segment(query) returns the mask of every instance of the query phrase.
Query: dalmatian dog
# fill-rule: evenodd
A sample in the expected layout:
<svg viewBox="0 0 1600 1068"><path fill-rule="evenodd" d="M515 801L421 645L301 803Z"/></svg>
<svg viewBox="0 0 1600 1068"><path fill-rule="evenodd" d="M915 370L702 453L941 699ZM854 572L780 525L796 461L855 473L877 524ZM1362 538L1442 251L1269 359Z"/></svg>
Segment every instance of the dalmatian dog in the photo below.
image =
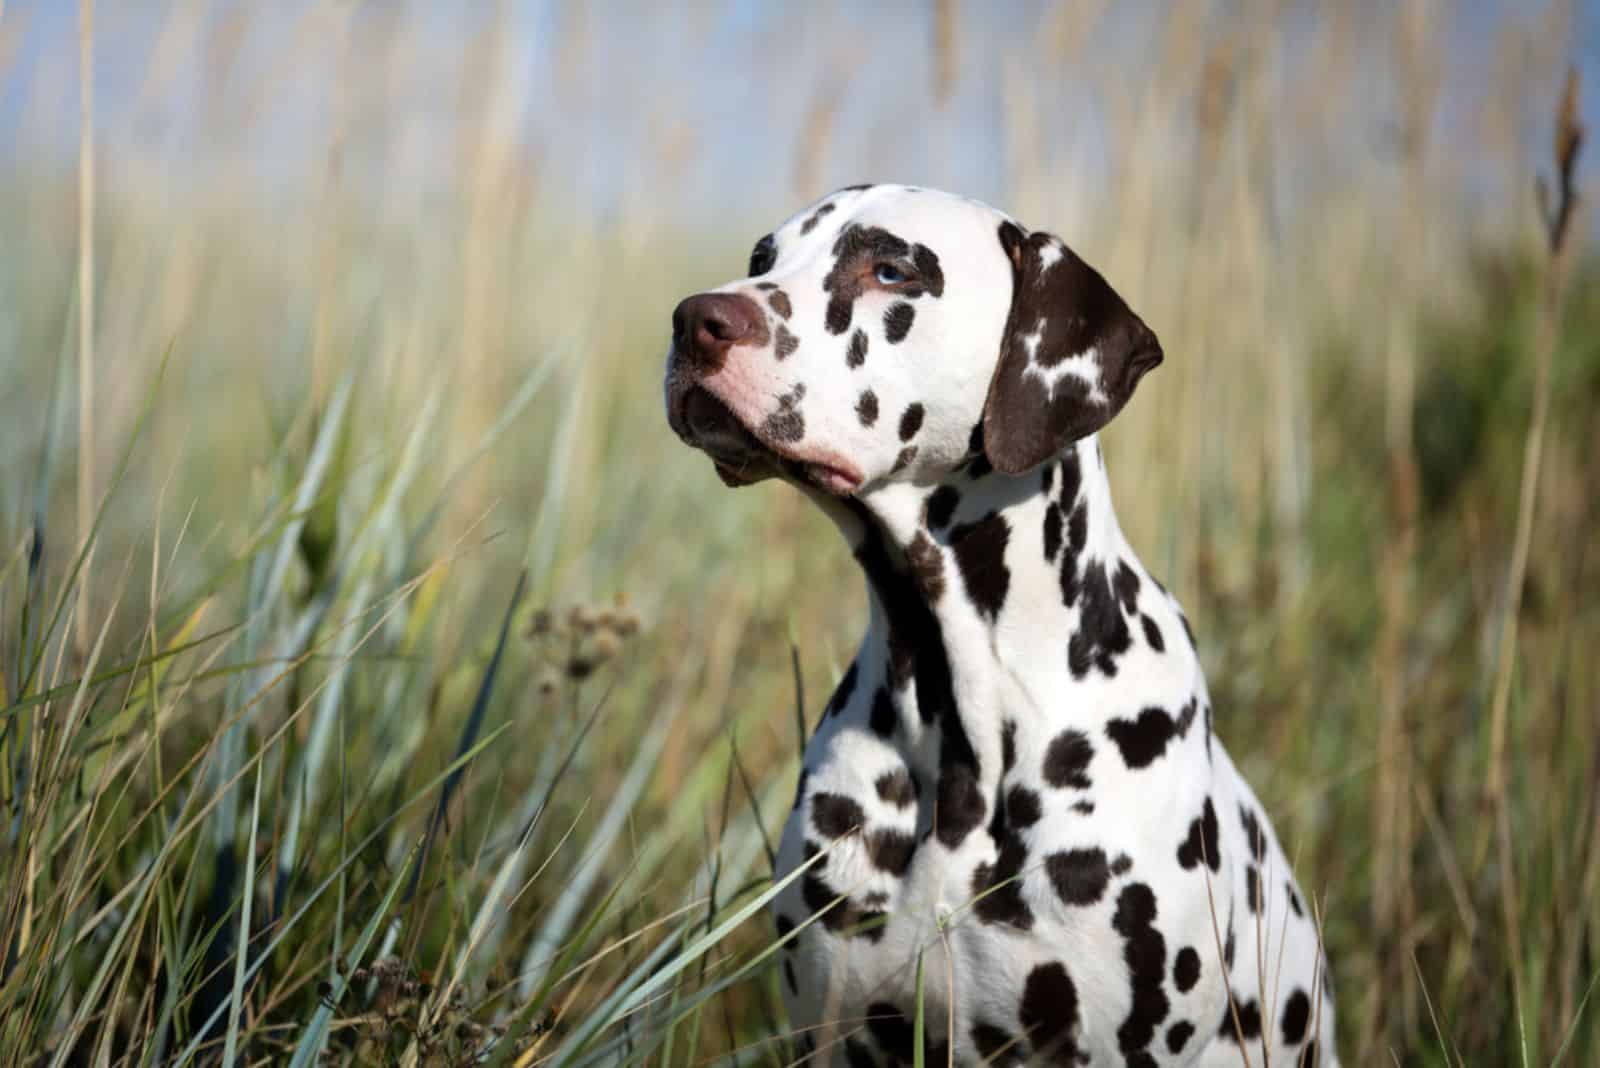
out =
<svg viewBox="0 0 1600 1068"><path fill-rule="evenodd" d="M733 487L779 477L809 495L841 528L869 584L870 624L807 746L776 875L789 880L775 902L784 995L803 1057L858 1068L911 1065L919 1020L927 1064L1336 1066L1333 993L1315 919L1263 809L1212 731L1212 710L1191 630L1178 602L1142 567L1118 526L1096 433L1126 405L1142 376L1163 361L1159 340L1103 278L1061 241L971 199L913 187L878 185L838 190L755 243L746 278L686 299L676 308L664 389L669 425Z"/></svg>

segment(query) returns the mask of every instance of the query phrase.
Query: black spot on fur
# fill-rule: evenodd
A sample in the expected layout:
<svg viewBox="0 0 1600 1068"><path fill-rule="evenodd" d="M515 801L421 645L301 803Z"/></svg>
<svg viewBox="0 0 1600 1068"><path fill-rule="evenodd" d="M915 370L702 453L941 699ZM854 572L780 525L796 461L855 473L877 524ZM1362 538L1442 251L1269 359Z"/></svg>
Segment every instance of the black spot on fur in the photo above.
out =
<svg viewBox="0 0 1600 1068"><path fill-rule="evenodd" d="M1003 1054L1020 1057L1022 1047L1015 1037L997 1026L984 1022L978 1022L972 1027L971 1034L972 1041L983 1061L991 1063Z"/></svg>
<svg viewBox="0 0 1600 1068"><path fill-rule="evenodd" d="M853 695L858 679L858 665L853 661L841 679L829 701L826 715L836 715L843 711Z"/></svg>
<svg viewBox="0 0 1600 1068"><path fill-rule="evenodd" d="M764 281L756 283L755 289L764 292L770 292L780 288L776 282Z"/></svg>
<svg viewBox="0 0 1600 1068"><path fill-rule="evenodd" d="M1123 887L1112 923L1124 940L1124 958L1129 970L1133 1001L1128 1015L1118 1030L1119 1047L1126 1055L1144 1050L1154 1038L1158 1026L1169 1013L1169 1002L1163 989L1166 967L1164 938L1155 926L1157 910L1155 895L1145 883L1133 883Z"/></svg>
<svg viewBox="0 0 1600 1068"><path fill-rule="evenodd" d="M865 1045L854 1039L847 1039L845 1043L845 1050L848 1068L876 1068L876 1064L870 1052Z"/></svg>
<svg viewBox="0 0 1600 1068"><path fill-rule="evenodd" d="M1260 913L1263 904L1261 884L1258 867L1254 864L1246 866L1247 904L1251 913Z"/></svg>
<svg viewBox="0 0 1600 1068"><path fill-rule="evenodd" d="M982 478L992 472L993 468L984 451L984 441L983 426L981 420L969 432L968 454L971 458L967 468L968 476L974 480Z"/></svg>
<svg viewBox="0 0 1600 1068"><path fill-rule="evenodd" d="M1173 978L1175 988L1181 993L1185 993L1192 989L1198 981L1201 968L1201 961L1198 953L1194 947L1186 946L1177 953L1174 965Z"/></svg>
<svg viewBox="0 0 1600 1068"><path fill-rule="evenodd" d="M881 870L897 876L903 874L908 868L916 847L916 840L912 834L896 829L878 829L869 834L866 841L867 855L874 865Z"/></svg>
<svg viewBox="0 0 1600 1068"><path fill-rule="evenodd" d="M912 261L918 276L929 294L936 298L942 297L944 289L944 279L938 255L922 244L914 244L912 252Z"/></svg>
<svg viewBox="0 0 1600 1068"><path fill-rule="evenodd" d="M1076 449L1067 452L1060 458L1061 485L1058 500L1063 511L1072 509L1081 488L1081 463Z"/></svg>
<svg viewBox="0 0 1600 1068"><path fill-rule="evenodd" d="M1053 502L1047 506L1042 530L1044 555L1047 562L1053 562L1061 547L1063 530L1062 514L1058 505Z"/></svg>
<svg viewBox="0 0 1600 1068"><path fill-rule="evenodd" d="M1071 906L1085 906L1094 904L1101 900L1109 884L1110 872L1106 855L1100 848L1065 850L1050 854L1045 861L1045 866L1055 891L1064 904Z"/></svg>
<svg viewBox="0 0 1600 1068"><path fill-rule="evenodd" d="M1092 801L1084 800L1079 800L1072 805L1072 810L1077 813L1084 815L1091 815L1095 810L1095 806Z"/></svg>
<svg viewBox="0 0 1600 1068"><path fill-rule="evenodd" d="M847 932L875 943L881 940L885 930L885 913L878 910L863 909L830 887L813 866L802 878L802 899L812 914L819 916L825 928L835 932ZM807 842L808 858L814 851L814 844Z"/></svg>
<svg viewBox="0 0 1600 1068"><path fill-rule="evenodd" d="M1120 586L1115 595L1104 567L1096 561L1084 567L1081 589L1082 604L1077 628L1069 640L1068 657L1069 668L1075 678L1082 678L1092 669L1097 669L1109 678L1117 674L1116 658L1126 652L1131 644L1131 636L1119 599L1125 588ZM1068 567L1073 565L1075 557L1065 557L1063 567L1064 577Z"/></svg>
<svg viewBox="0 0 1600 1068"><path fill-rule="evenodd" d="M899 453L891 470L891 474L896 474L905 469L915 457L918 451L917 446L912 445L904 448Z"/></svg>
<svg viewBox="0 0 1600 1068"><path fill-rule="evenodd" d="M952 486L940 486L927 498L926 509L927 524L931 530L938 531L948 526L960 501L960 492Z"/></svg>
<svg viewBox="0 0 1600 1068"><path fill-rule="evenodd" d="M1015 765L1016 753L1015 744L1016 724L1015 720L1007 719L1002 724L1001 738L1002 748L1002 774L1008 774Z"/></svg>
<svg viewBox="0 0 1600 1068"><path fill-rule="evenodd" d="M1196 639L1190 623L1185 614L1179 611L1179 618L1192 650L1198 652Z"/></svg>
<svg viewBox="0 0 1600 1068"><path fill-rule="evenodd" d="M1177 724L1165 710L1158 707L1143 708L1136 720L1113 719L1107 724L1106 733L1116 744L1127 766L1132 770L1147 767L1163 754L1172 738L1177 734Z"/></svg>
<svg viewBox="0 0 1600 1068"><path fill-rule="evenodd" d="M1310 1000L1303 989L1296 988L1287 999L1281 1018L1281 1026L1284 1043L1295 1046L1304 1040L1310 1016Z"/></svg>
<svg viewBox="0 0 1600 1068"><path fill-rule="evenodd" d="M847 352L847 366L851 368L860 367L864 362L868 349L868 337L863 330L857 329L852 335Z"/></svg>
<svg viewBox="0 0 1600 1068"><path fill-rule="evenodd" d="M1017 834L1005 834L994 865L980 864L974 869L971 888L975 912L982 923L1001 924L1025 931L1033 928L1034 916L1022 896L1022 880L1018 877L1027 855L1025 845Z"/></svg>
<svg viewBox="0 0 1600 1068"><path fill-rule="evenodd" d="M1318 1043L1314 1040L1307 1043L1302 1050L1296 1063L1296 1068L1320 1068L1320 1048Z"/></svg>
<svg viewBox="0 0 1600 1068"><path fill-rule="evenodd" d="M798 996L799 991L798 983L792 960L784 960L784 972L786 980L792 995Z"/></svg>
<svg viewBox="0 0 1600 1068"><path fill-rule="evenodd" d="M776 329L774 336L775 354L776 359L783 360L794 353L798 348L800 343L799 338L792 333L783 325L779 324Z"/></svg>
<svg viewBox="0 0 1600 1068"><path fill-rule="evenodd" d="M1267 839L1254 812L1242 805L1238 808L1242 827L1245 832L1252 859L1259 863L1266 857Z"/></svg>
<svg viewBox="0 0 1600 1068"><path fill-rule="evenodd" d="M767 417L763 426L764 436L772 440L790 443L802 440L805 432L805 421L797 406L805 394L804 383L796 385L791 391L780 396L778 410Z"/></svg>
<svg viewBox="0 0 1600 1068"><path fill-rule="evenodd" d="M1166 1043L1168 1050L1171 1054L1176 1055L1180 1053L1194 1033L1195 1029L1192 1023L1188 1021L1178 1021L1167 1030Z"/></svg>
<svg viewBox="0 0 1600 1068"><path fill-rule="evenodd" d="M975 762L946 762L941 759L941 772L938 784L935 818L937 837L942 844L953 850L959 847L969 833L982 825L987 811L987 805L980 790L975 771ZM967 745L963 734L962 744Z"/></svg>
<svg viewBox="0 0 1600 1068"><path fill-rule="evenodd" d="M824 217L835 210L835 204L828 202L819 206L814 213L807 218L802 224L800 232L802 236L807 235L813 230Z"/></svg>
<svg viewBox="0 0 1600 1068"><path fill-rule="evenodd" d="M885 1053L908 1065L914 1060L914 1026L912 1021L890 1003L878 1002L867 1007L868 1027L871 1035Z"/></svg>
<svg viewBox="0 0 1600 1068"><path fill-rule="evenodd" d="M1117 595L1125 612L1132 613L1136 611L1140 580L1137 574L1125 559L1119 562L1114 582Z"/></svg>
<svg viewBox="0 0 1600 1068"><path fill-rule="evenodd" d="M919 587L930 602L937 602L941 596L944 588L943 565L943 555L926 532L919 530L914 536L907 552L914 576ZM905 450L914 453L915 447ZM901 466L897 461L896 470Z"/></svg>
<svg viewBox="0 0 1600 1068"><path fill-rule="evenodd" d="M1192 869L1204 862L1215 872L1220 870L1219 827L1212 801L1208 795L1204 802L1201 816L1191 821L1187 836L1180 845L1177 854L1178 863L1185 869Z"/></svg>
<svg viewBox="0 0 1600 1068"><path fill-rule="evenodd" d="M1148 615L1141 615L1141 622L1147 644L1157 653L1162 653L1165 649L1164 639L1159 627L1153 618Z"/></svg>
<svg viewBox="0 0 1600 1068"><path fill-rule="evenodd" d="M1078 730L1068 728L1054 737L1047 747L1042 769L1044 778L1049 785L1059 788L1089 789L1092 784L1087 773L1093 757L1093 748L1087 736Z"/></svg>
<svg viewBox="0 0 1600 1068"><path fill-rule="evenodd" d="M1302 903L1297 891L1292 881L1286 881L1285 887L1291 908L1297 917L1304 917L1304 911Z"/></svg>
<svg viewBox="0 0 1600 1068"><path fill-rule="evenodd" d="M1026 979L1019 1009L1019 1016L1022 1027L1039 1060L1049 1060L1062 1065L1073 1065L1080 1059L1076 1043L1079 1026L1078 1000L1075 987L1063 964L1052 962L1034 967Z"/></svg>
<svg viewBox="0 0 1600 1068"><path fill-rule="evenodd" d="M874 392L869 389L862 392L859 397L856 410L859 419L862 425L869 428L875 424L878 416L878 401Z"/></svg>
<svg viewBox="0 0 1600 1068"><path fill-rule="evenodd" d="M1110 864L1110 871L1113 876L1120 876L1125 874L1132 868L1132 859L1126 854L1121 854Z"/></svg>
<svg viewBox="0 0 1600 1068"><path fill-rule="evenodd" d="M893 735L898 721L898 713L887 687L880 686L875 694L870 715L870 728L881 737L887 738Z"/></svg>
<svg viewBox="0 0 1600 1068"><path fill-rule="evenodd" d="M784 320L788 320L792 314L792 304L787 294L780 289L771 292L768 297L769 306Z"/></svg>
<svg viewBox="0 0 1600 1068"><path fill-rule="evenodd" d="M1019 829L1028 827L1038 822L1042 815L1042 809L1039 796L1036 792L1020 784L1013 784L1006 796L1006 818L1011 826Z"/></svg>
<svg viewBox="0 0 1600 1068"><path fill-rule="evenodd" d="M902 442L909 442L920 429L924 418L924 406L919 403L913 403L904 410L899 425L899 437Z"/></svg>
<svg viewBox="0 0 1600 1068"><path fill-rule="evenodd" d="M835 297L830 299L826 307L825 320L825 327L829 333L836 335L844 333L850 326L853 314L853 301L845 300L841 298Z"/></svg>
<svg viewBox="0 0 1600 1068"><path fill-rule="evenodd" d="M881 774L874 783L878 797L885 802L899 808L908 808L916 803L916 786L908 770L902 767Z"/></svg>
<svg viewBox="0 0 1600 1068"><path fill-rule="evenodd" d="M1086 545L1087 535L1087 507L1085 503L1079 502L1073 506L1068 516L1067 525L1068 545L1074 557L1081 553ZM1072 603L1069 599L1068 603L1069 607Z"/></svg>
<svg viewBox="0 0 1600 1068"><path fill-rule="evenodd" d="M862 825L866 816L857 801L843 795L827 792L819 792L812 797L812 821L817 830L828 838L840 838Z"/></svg>
<svg viewBox="0 0 1600 1068"><path fill-rule="evenodd" d="M1010 534L1009 523L1000 513L992 512L975 523L959 525L950 531L949 539L969 597L981 615L994 622L1004 604L1010 585L1010 570L1005 566L1004 555Z"/></svg>
<svg viewBox="0 0 1600 1068"><path fill-rule="evenodd" d="M776 262L777 254L777 248L773 234L768 234L761 238L753 248L748 265L748 275L752 277L763 275L770 271Z"/></svg>
<svg viewBox="0 0 1600 1068"><path fill-rule="evenodd" d="M1261 1033L1261 1023L1259 1007L1255 998L1245 1001L1234 994L1231 1003L1224 1006L1222 1021L1218 1032L1220 1037L1238 1043L1241 1036L1246 1042L1259 1037ZM1238 1016L1237 1026L1234 1015L1236 1008Z"/></svg>
<svg viewBox="0 0 1600 1068"><path fill-rule="evenodd" d="M763 426L764 435L774 440L793 443L804 438L804 417L796 410L787 410L770 415Z"/></svg>
<svg viewBox="0 0 1600 1068"><path fill-rule="evenodd" d="M903 301L897 301L888 308L884 314L885 339L891 344L897 344L906 337L914 322L915 310L911 304Z"/></svg>

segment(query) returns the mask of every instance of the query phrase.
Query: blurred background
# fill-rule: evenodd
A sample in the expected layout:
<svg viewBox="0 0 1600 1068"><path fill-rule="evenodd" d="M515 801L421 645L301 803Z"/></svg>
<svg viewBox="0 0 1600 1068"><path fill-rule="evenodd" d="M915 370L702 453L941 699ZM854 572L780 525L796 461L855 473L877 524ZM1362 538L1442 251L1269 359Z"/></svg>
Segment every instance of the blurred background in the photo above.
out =
<svg viewBox="0 0 1600 1068"><path fill-rule="evenodd" d="M671 307L684 295L742 274L751 242L815 197L856 181L903 181L967 192L1060 235L1105 273L1160 335L1169 359L1105 436L1120 519L1143 560L1182 598L1197 628L1223 738L1265 802L1325 923L1346 1064L1595 1064L1600 1030L1588 997L1600 972L1600 537L1600 212L1578 210L1555 257L1535 178L1558 200L1561 131L1600 114L1600 5L1576 2L842 3L99 3L0 1L0 857L0 1046L9 1063L523 1063L791 1061L761 901L804 737L859 639L866 598L842 543L796 493L771 483L732 493L666 429L660 388ZM1574 187L1594 199L1593 145Z"/></svg>

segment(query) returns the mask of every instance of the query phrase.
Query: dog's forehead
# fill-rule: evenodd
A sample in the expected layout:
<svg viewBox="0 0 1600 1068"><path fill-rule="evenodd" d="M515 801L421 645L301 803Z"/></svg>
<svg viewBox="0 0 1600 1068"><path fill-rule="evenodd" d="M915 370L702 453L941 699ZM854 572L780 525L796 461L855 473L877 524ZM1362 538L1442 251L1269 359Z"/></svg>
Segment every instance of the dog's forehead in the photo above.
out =
<svg viewBox="0 0 1600 1068"><path fill-rule="evenodd" d="M981 201L934 189L901 185L854 186L829 194L792 216L773 235L780 247L800 242L825 252L831 250L839 235L851 227L881 229L908 243L922 244L935 250L976 240L993 240L998 224L1009 217Z"/></svg>

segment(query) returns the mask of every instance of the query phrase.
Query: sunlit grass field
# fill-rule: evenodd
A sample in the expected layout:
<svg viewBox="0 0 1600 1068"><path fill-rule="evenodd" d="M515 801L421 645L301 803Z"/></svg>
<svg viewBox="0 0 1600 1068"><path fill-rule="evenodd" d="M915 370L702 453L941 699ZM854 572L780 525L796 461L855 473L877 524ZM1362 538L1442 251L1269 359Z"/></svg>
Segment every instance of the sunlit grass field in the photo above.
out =
<svg viewBox="0 0 1600 1068"><path fill-rule="evenodd" d="M865 590L836 534L791 490L771 483L731 492L666 429L660 391L670 309L681 296L741 274L751 240L830 185L877 178L942 183L828 148L836 100L823 71L792 134L796 163L748 198L729 188L716 220L674 210L671 144L640 146L641 186L602 213L526 158L502 111L568 104L507 97L494 20L456 56L452 153L426 187L382 180L385 145L402 145L405 111L439 67L425 20L385 21L378 51L356 50L341 5L312 5L288 29L206 14L167 17L140 82L140 108L162 115L174 68L192 60L216 82L192 153L101 128L89 230L76 169L19 148L0 171L0 1053L5 1064L789 1064L764 898L804 739L864 629ZM1532 193L1535 172L1552 177L1561 25L1514 26L1478 124L1452 140L1428 133L1449 38L1424 17L1367 28L1343 17L1294 37L1297 75L1276 72L1291 31L1268 11L1212 28L1179 10L1152 29L1150 78L1095 55L1090 17L1055 13L1009 56L1011 72L1071 66L1104 100L1111 147L1096 166L1049 144L1061 85L1020 75L1002 78L1003 207L1031 226L1056 230L1104 272L1160 335L1168 358L1105 436L1121 525L1194 620L1222 737L1268 809L1322 916L1336 981L1345 1064L1590 1064L1600 1058L1600 1012L1590 1003L1600 947L1600 278L1580 215L1558 274ZM211 57L256 38L291 51L333 34L307 61L343 88L303 170L266 179L222 149L299 79L288 61L241 89ZM22 88L39 128L94 120L51 95L48 69ZM1540 444L1524 577L1512 582L1529 441ZM934 5L931 71L963 43L951 5ZM1349 156L1338 132L1371 119L1383 144ZM0 7L0 86L23 28ZM1548 412L1533 430L1541 345L1549 363ZM1340 103L1378 69L1377 103ZM935 115L940 80L914 87Z"/></svg>

